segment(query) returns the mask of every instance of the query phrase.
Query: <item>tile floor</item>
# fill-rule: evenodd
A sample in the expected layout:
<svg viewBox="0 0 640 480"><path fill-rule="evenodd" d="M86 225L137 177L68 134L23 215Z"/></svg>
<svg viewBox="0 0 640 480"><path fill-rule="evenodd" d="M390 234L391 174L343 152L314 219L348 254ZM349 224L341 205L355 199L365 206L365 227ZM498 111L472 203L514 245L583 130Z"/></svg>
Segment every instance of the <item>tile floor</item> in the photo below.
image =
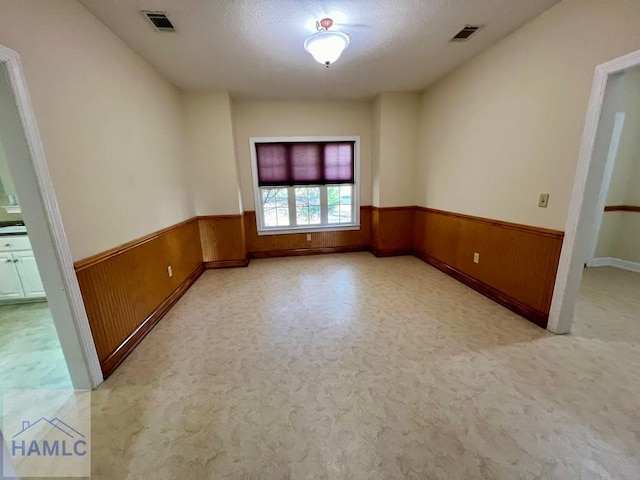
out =
<svg viewBox="0 0 640 480"><path fill-rule="evenodd" d="M611 269L587 270L574 334L555 337L411 256L377 259L367 253L251 261L249 268L207 271L114 374L93 393L93 479L555 479L637 479L640 471L640 375L639 276Z"/></svg>
<svg viewBox="0 0 640 480"><path fill-rule="evenodd" d="M9 389L68 389L72 388L71 382L50 311L46 302L5 305L0 305L0 392Z"/></svg>

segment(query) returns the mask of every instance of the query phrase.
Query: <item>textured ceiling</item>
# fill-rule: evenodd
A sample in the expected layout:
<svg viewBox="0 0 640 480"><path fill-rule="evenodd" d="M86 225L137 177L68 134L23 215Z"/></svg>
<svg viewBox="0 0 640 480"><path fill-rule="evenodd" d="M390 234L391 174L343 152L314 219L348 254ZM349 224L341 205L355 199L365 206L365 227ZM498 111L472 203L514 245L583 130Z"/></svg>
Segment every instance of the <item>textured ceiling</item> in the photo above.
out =
<svg viewBox="0 0 640 480"><path fill-rule="evenodd" d="M189 0L80 0L89 10L174 84L183 89L224 89L239 97L264 98L369 98L383 91L410 91L423 89L428 84L555 4L557 0ZM315 31L315 21L327 16L334 18L336 28L352 35L351 44L338 61L328 69L315 62L303 48L303 40ZM139 10L165 10L177 29L172 33L157 33ZM467 42L453 43L448 40L467 23L486 25Z"/></svg>

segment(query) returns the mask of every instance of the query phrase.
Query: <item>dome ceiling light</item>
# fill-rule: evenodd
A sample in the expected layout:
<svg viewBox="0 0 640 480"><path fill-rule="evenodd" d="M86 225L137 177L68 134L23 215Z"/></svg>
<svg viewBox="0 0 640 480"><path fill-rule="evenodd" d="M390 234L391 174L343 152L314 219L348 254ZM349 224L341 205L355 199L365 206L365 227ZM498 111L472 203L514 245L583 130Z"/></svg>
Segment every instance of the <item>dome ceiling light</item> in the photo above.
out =
<svg viewBox="0 0 640 480"><path fill-rule="evenodd" d="M350 43L350 35L344 33L339 31L328 31L333 24L333 20L329 18L325 18L315 24L318 32L311 35L304 41L304 49L311 54L316 61L326 66L327 68L337 60Z"/></svg>

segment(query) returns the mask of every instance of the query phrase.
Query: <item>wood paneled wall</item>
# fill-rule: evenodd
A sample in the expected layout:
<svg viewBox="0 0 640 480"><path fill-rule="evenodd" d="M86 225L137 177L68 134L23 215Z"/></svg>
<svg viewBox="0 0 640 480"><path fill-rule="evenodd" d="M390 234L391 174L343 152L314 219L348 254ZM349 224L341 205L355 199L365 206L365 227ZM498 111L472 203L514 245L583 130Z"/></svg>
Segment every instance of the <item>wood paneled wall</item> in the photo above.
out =
<svg viewBox="0 0 640 480"><path fill-rule="evenodd" d="M417 256L544 328L547 322L563 238L563 232L555 231L417 207L415 214L414 247ZM474 252L480 253L479 263L473 263Z"/></svg>
<svg viewBox="0 0 640 480"><path fill-rule="evenodd" d="M206 268L246 266L249 258L370 250L377 256L413 254L543 327L547 321L563 237L560 232L418 207L375 208L361 207L361 230L311 233L311 241L306 240L307 234L257 235L255 212L249 211L242 215L232 215L197 217L76 263L76 271L103 372L107 377L115 369ZM473 263L474 251L480 254L480 263ZM174 275L169 278L167 268L171 264Z"/></svg>
<svg viewBox="0 0 640 480"><path fill-rule="evenodd" d="M372 207L371 222L371 251L377 257L382 257L404 255L409 255L413 253L413 248L414 214L416 207L410 206L403 207L388 207L384 208Z"/></svg>
<svg viewBox="0 0 640 480"><path fill-rule="evenodd" d="M258 235L255 214L254 210L245 212L244 217L247 248L250 258L266 258L282 256L361 251L369 250L370 246L371 207L365 206L360 208L360 230L317 232L311 233L311 240L307 240L307 233L298 234Z"/></svg>
<svg viewBox="0 0 640 480"><path fill-rule="evenodd" d="M246 266L248 262L245 235L245 225L242 215L221 215L219 216L199 216L198 220L203 258L205 268L222 268Z"/></svg>
<svg viewBox="0 0 640 480"><path fill-rule="evenodd" d="M198 223L194 218L108 251L75 263L76 272L104 376L110 375L113 371L198 277L203 271L202 251L200 245ZM172 265L173 277L168 277L168 265Z"/></svg>

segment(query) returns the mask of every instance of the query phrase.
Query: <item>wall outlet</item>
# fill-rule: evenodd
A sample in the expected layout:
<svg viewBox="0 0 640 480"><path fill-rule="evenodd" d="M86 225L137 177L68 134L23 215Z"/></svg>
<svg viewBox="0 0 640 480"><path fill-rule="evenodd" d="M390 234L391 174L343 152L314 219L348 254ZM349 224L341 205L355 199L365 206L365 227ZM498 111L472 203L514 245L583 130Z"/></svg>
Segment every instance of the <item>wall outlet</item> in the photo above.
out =
<svg viewBox="0 0 640 480"><path fill-rule="evenodd" d="M307 234L306 237L307 241L311 241L311 234Z"/></svg>
<svg viewBox="0 0 640 480"><path fill-rule="evenodd" d="M549 199L549 194L542 193L544 194L540 194L539 198L538 207L543 208L547 208Z"/></svg>
<svg viewBox="0 0 640 480"><path fill-rule="evenodd" d="M474 263L479 263L479 257L480 259L479 253L475 252L477 253L474 253L473 258Z"/></svg>
<svg viewBox="0 0 640 480"><path fill-rule="evenodd" d="M170 277L174 276L173 275L172 267L170 264L167 268L169 278Z"/></svg>

